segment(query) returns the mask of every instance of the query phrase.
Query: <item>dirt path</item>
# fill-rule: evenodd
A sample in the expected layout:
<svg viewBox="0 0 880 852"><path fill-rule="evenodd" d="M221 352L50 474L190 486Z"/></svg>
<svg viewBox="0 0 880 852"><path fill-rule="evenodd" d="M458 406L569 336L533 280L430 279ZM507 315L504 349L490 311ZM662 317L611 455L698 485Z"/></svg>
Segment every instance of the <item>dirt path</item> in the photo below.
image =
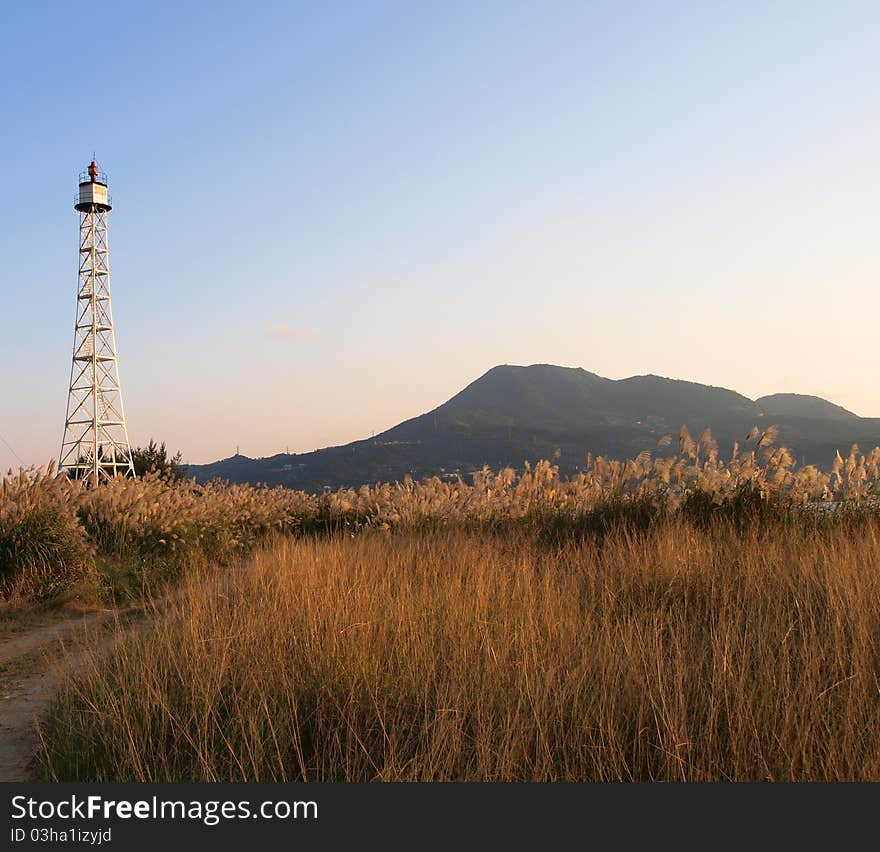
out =
<svg viewBox="0 0 880 852"><path fill-rule="evenodd" d="M45 648L50 648L56 642L65 640L75 633L87 630L91 626L101 624L114 615L113 611L106 610L63 617L51 617L8 634L0 640L0 668L12 661Z"/></svg>
<svg viewBox="0 0 880 852"><path fill-rule="evenodd" d="M113 628L131 619L137 612L112 610L73 616L56 616L4 636L0 641L0 781L21 781L30 780L33 756L37 743L35 722L43 715L51 699L67 675L77 671L82 666L85 649L98 643L110 649L121 632Z"/></svg>

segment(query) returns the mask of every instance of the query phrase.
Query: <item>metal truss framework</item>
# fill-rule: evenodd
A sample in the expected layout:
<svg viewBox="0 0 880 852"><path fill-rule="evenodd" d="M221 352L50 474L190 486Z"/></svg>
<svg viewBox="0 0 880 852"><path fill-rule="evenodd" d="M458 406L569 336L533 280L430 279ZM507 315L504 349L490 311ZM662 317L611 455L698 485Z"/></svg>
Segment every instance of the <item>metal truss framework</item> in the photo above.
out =
<svg viewBox="0 0 880 852"><path fill-rule="evenodd" d="M95 483L107 480L118 474L134 475L132 455L125 422L118 368L111 307L107 218L109 211L100 205L91 205L88 209L80 211L80 251L76 320L67 412L59 466L73 478L90 480Z"/></svg>

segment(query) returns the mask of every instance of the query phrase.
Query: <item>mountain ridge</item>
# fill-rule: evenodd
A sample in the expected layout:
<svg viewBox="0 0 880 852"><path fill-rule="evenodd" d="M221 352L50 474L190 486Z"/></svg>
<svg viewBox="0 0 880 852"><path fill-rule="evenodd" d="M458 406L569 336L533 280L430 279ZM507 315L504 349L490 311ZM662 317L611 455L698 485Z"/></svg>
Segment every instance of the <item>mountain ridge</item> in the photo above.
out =
<svg viewBox="0 0 880 852"><path fill-rule="evenodd" d="M862 418L825 399L797 394L773 394L753 401L734 390L651 374L612 380L580 368L540 364L525 366L504 364L493 367L436 408L399 423L372 438L302 454L282 454L260 459L236 456L206 465L190 465L190 472L199 482L218 477L234 482L278 484L310 491L402 479L406 475L455 477L483 467L522 466L523 462L551 457L558 449L560 470L569 474L582 465L587 453L628 459L644 449L655 450L660 436L677 433L682 424L696 434L709 426L725 453L755 425L777 425L780 430L779 442L791 448L799 462L830 466L836 450L847 451L852 443L880 445L880 418Z"/></svg>
<svg viewBox="0 0 880 852"><path fill-rule="evenodd" d="M771 415L813 417L821 419L831 419L860 420L859 416L836 404L817 396L789 393L780 393L762 397L755 401L764 409L766 414Z"/></svg>

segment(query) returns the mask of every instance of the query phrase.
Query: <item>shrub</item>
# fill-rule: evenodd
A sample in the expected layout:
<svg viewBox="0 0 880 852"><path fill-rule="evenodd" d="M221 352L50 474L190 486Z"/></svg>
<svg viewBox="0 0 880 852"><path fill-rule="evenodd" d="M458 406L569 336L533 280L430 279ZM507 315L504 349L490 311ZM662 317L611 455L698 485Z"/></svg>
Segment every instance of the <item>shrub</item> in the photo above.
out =
<svg viewBox="0 0 880 852"><path fill-rule="evenodd" d="M48 471L20 471L17 475L4 478L0 487L0 591L7 597L16 595L43 600L57 595L92 567L92 550L76 515L75 490L65 477L54 476L51 466Z"/></svg>

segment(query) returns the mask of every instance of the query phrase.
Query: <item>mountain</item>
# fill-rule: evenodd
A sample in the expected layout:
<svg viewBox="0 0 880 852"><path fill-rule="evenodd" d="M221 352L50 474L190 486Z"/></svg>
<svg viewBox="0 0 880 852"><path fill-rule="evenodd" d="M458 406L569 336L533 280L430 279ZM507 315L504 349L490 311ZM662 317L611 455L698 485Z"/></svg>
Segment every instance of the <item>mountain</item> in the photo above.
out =
<svg viewBox="0 0 880 852"><path fill-rule="evenodd" d="M526 367L505 365L494 367L438 408L403 422L376 437L309 453L254 459L239 455L207 465L191 465L189 471L199 482L218 477L234 482L262 482L309 490L399 480L409 473L415 478L432 475L452 477L483 467L522 466L523 462L552 457L558 449L560 470L570 474L583 464L587 453L628 459L644 449L654 450L660 437L670 434L676 439L680 425L686 425L695 436L709 426L725 453L754 426L778 425L781 442L793 449L799 462L829 465L837 448L844 452L856 441L866 448L880 445L880 419L862 418L821 398L781 393L753 401L731 390L651 375L612 380L581 369L539 364Z"/></svg>
<svg viewBox="0 0 880 852"><path fill-rule="evenodd" d="M840 406L827 401L819 397L806 395L781 393L759 398L756 402L768 416L797 417L838 420L850 422L861 419L856 415Z"/></svg>

